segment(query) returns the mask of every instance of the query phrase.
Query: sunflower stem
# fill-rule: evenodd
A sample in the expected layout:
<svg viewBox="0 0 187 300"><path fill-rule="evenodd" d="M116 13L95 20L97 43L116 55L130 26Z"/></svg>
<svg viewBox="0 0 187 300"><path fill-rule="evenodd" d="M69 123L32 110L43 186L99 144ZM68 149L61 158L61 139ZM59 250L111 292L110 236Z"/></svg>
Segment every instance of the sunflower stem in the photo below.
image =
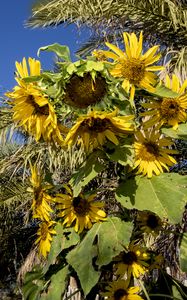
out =
<svg viewBox="0 0 187 300"><path fill-rule="evenodd" d="M142 280L138 279L138 281L145 295L147 300L150 300L150 298L144 285Z"/></svg>

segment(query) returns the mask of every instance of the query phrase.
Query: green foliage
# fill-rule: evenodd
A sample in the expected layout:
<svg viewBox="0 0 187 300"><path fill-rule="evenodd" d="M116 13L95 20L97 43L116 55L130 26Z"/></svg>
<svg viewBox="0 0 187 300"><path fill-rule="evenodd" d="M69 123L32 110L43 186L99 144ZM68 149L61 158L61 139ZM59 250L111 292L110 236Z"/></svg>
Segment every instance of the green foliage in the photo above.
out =
<svg viewBox="0 0 187 300"><path fill-rule="evenodd" d="M130 139L125 139L123 144L115 145L111 143L107 143L106 148L106 153L109 159L112 161L118 162L120 164L124 166L131 165L129 166L133 166L133 157L134 153L132 145L132 140Z"/></svg>
<svg viewBox="0 0 187 300"><path fill-rule="evenodd" d="M183 235L180 247L180 265L181 269L183 272L187 272L187 233L183 233Z"/></svg>
<svg viewBox="0 0 187 300"><path fill-rule="evenodd" d="M178 129L176 130L171 129L173 128L162 128L162 131L165 135L175 139L178 139L187 140L187 128L186 124L179 124Z"/></svg>
<svg viewBox="0 0 187 300"><path fill-rule="evenodd" d="M110 263L113 257L120 253L123 249L122 245L127 245L131 236L132 224L124 222L117 218L113 217L108 219L107 221L100 224L98 223L93 226L86 235L80 244L74 249L68 253L67 258L69 264L74 268L77 273L83 290L86 296L88 294L94 285L98 282L101 272L100 267L109 263Z"/></svg>
<svg viewBox="0 0 187 300"><path fill-rule="evenodd" d="M80 238L78 234L76 233L74 229L70 228L69 229L65 229L64 226L59 223L57 223L57 224L55 227L56 234L53 238L51 245L50 253L49 253L46 267L48 268L51 264L55 264L57 257L61 252L63 250L70 248L70 247L75 245L79 242Z"/></svg>
<svg viewBox="0 0 187 300"><path fill-rule="evenodd" d="M78 196L81 191L81 189L85 186L93 179L102 171L106 168L107 164L106 156L105 155L101 150L96 150L98 151L93 152L82 164L74 174L69 182L73 189L74 197Z"/></svg>
<svg viewBox="0 0 187 300"><path fill-rule="evenodd" d="M43 269L38 266L34 268L33 271L27 273L25 277L23 288L23 295L25 300L39 300L40 298L40 294L43 289L45 283L42 278L43 276Z"/></svg>
<svg viewBox="0 0 187 300"><path fill-rule="evenodd" d="M71 61L69 48L66 46L61 45L57 43L53 43L55 44L47 45L49 46L40 47L37 53L38 57L39 56L41 51L53 52L61 59L65 61L69 62Z"/></svg>
<svg viewBox="0 0 187 300"><path fill-rule="evenodd" d="M150 179L144 177L136 176L135 178L127 180L126 182L121 182L119 186L116 191L116 199L125 207L129 209L135 208L139 210L150 210L158 215L167 219L173 223L177 223L181 222L182 216L186 202L187 196L186 181L186 177L173 173L168 174L162 174L159 176L155 176Z"/></svg>
<svg viewBox="0 0 187 300"><path fill-rule="evenodd" d="M61 300L66 288L67 288L67 281L68 271L68 266L67 266L63 268L56 273L51 276L50 280L50 284L48 287L47 292L43 293L40 298L40 300L49 300L53 299L57 300Z"/></svg>

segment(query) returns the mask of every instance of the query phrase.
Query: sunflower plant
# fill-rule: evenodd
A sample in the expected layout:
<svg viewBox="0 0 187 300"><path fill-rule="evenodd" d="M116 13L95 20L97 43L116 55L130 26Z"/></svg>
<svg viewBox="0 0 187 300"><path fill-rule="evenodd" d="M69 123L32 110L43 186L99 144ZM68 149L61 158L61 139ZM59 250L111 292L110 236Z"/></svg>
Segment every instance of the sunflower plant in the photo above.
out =
<svg viewBox="0 0 187 300"><path fill-rule="evenodd" d="M27 170L28 178L28 191L32 193L32 202L31 206L32 216L38 223L35 245L40 264L31 267L25 275L22 289L25 300L67 299L79 292L84 299L94 299L129 300L148 299L152 296L175 297L177 291L181 295L185 295L185 290L177 275L170 278L171 288L163 290L161 283L162 279L169 280L168 267L172 275L174 254L169 249L170 237L181 242L180 255L175 262L175 266L181 273L186 271L185 246L186 242L182 220L187 198L186 177L172 172L172 168L177 166L180 155L175 141L187 137L187 102L186 80L182 83L176 74L168 74L164 82L160 80L158 71L164 68L159 62L160 56L158 45L146 49L143 43L143 32L138 36L134 33L123 32L125 49L121 49L110 43L105 43L109 50L95 50L92 56L72 62L68 47L55 44L39 48L39 54L43 51L53 51L58 57L55 71L42 72L40 61L30 58L16 63L16 86L6 94L10 111L16 126L23 129L38 144L44 142L51 146L56 155L62 148L64 152L82 150L82 161L75 161L75 169L69 168L68 176L63 173L63 166L58 164L58 176L49 172L50 167L46 161L42 168L37 163L39 159L35 156L30 157L30 166ZM71 285L72 279L76 282L76 287L70 292Z"/></svg>

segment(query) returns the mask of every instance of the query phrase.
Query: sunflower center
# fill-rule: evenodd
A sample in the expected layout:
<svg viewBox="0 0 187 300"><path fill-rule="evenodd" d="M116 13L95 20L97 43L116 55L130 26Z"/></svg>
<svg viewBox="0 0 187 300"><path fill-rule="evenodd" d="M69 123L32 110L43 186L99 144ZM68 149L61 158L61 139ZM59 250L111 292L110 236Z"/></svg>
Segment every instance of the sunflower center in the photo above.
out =
<svg viewBox="0 0 187 300"><path fill-rule="evenodd" d="M97 133L105 131L109 126L109 120L105 119L95 118L92 117L88 119L83 121L82 124L83 127L85 127L86 131L97 132Z"/></svg>
<svg viewBox="0 0 187 300"><path fill-rule="evenodd" d="M132 251L130 251L128 252L123 254L123 263L128 265L132 265L135 261L136 263L138 259L136 253Z"/></svg>
<svg viewBox="0 0 187 300"><path fill-rule="evenodd" d="M162 101L160 110L161 112L162 117L167 119L171 119L177 117L178 113L180 109L179 103L178 103L177 99L166 98L165 97Z"/></svg>
<svg viewBox="0 0 187 300"><path fill-rule="evenodd" d="M125 60L121 61L121 72L123 77L129 80L129 82L135 85L139 84L140 82L144 77L145 73L145 64L144 62L139 60L140 59L132 58L128 60Z"/></svg>
<svg viewBox="0 0 187 300"><path fill-rule="evenodd" d="M49 108L47 104L43 106L39 106L35 101L35 99L33 95L29 95L27 98L27 102L34 107L34 111L33 114L42 115L49 115Z"/></svg>
<svg viewBox="0 0 187 300"><path fill-rule="evenodd" d="M76 213L81 216L84 216L89 212L90 208L89 202L87 201L83 198L79 196L77 198L76 196L73 200L73 206Z"/></svg>
<svg viewBox="0 0 187 300"><path fill-rule="evenodd" d="M65 103L78 108L85 108L96 103L100 102L106 93L106 87L107 85L105 79L100 75L96 77L94 82L90 74L88 74L90 73L86 74L82 77L79 76L74 74L71 78L69 83L66 84L66 93L64 99Z"/></svg>
<svg viewBox="0 0 187 300"><path fill-rule="evenodd" d="M39 205L42 203L43 195L43 189L42 191L41 187L37 188L34 190L34 198L37 202L38 206Z"/></svg>
<svg viewBox="0 0 187 300"><path fill-rule="evenodd" d="M127 296L128 294L126 290L121 288L115 291L113 297L114 295L114 300L124 300L127 298L123 296Z"/></svg>
<svg viewBox="0 0 187 300"><path fill-rule="evenodd" d="M42 240L46 240L48 232L48 225L44 223L43 223L41 227L41 238Z"/></svg>
<svg viewBox="0 0 187 300"><path fill-rule="evenodd" d="M155 229L159 224L157 216L153 215L149 215L146 223L148 224L146 225L152 229Z"/></svg>
<svg viewBox="0 0 187 300"><path fill-rule="evenodd" d="M142 147L140 155L143 160L154 160L157 155L158 157L159 151L159 146L155 143L151 142L147 142L142 145Z"/></svg>

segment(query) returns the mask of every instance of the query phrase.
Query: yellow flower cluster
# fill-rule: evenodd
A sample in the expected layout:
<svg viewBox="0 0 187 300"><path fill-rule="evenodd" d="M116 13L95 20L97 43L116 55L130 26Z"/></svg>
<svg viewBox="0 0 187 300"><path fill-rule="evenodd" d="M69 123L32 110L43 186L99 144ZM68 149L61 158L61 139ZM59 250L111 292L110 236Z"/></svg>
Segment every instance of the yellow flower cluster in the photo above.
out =
<svg viewBox="0 0 187 300"><path fill-rule="evenodd" d="M52 239L51 235L55 234L57 232L52 228L56 222L52 221L51 220L50 214L54 212L50 205L54 200L53 199L47 192L52 186L50 185L42 185L42 178L39 174L38 167L37 169L36 164L32 166L32 164L30 165L31 169L31 176L30 180L31 184L32 187L28 188L27 190L32 193L33 197L33 201L31 206L33 213L33 218L36 218L41 221L39 228L37 232L38 237L36 241L35 240L35 244L39 244L39 252L42 256L46 257L48 252L50 251L51 243Z"/></svg>

